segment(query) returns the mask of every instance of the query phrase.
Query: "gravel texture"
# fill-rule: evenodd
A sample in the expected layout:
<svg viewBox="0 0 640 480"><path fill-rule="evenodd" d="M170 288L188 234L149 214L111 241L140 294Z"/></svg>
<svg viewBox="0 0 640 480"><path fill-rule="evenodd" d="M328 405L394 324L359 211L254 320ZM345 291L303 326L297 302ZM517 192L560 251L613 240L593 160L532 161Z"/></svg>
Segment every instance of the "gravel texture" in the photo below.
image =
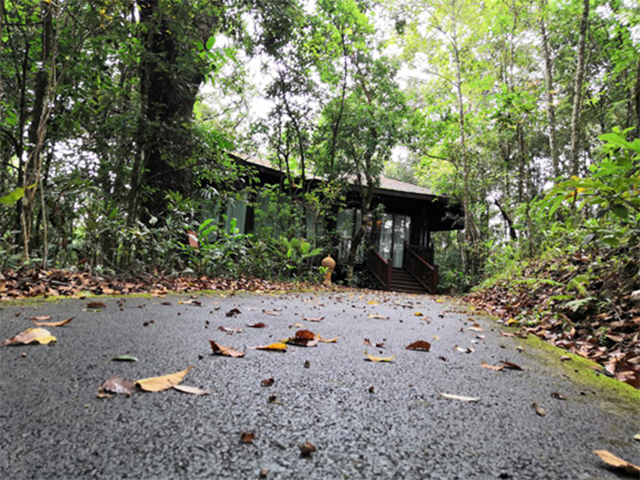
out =
<svg viewBox="0 0 640 480"><path fill-rule="evenodd" d="M428 296L347 293L309 294L250 294L198 296L201 306L178 303L191 297L98 299L107 305L99 312L86 311L87 300L0 305L0 338L10 338L30 326L29 316L50 314L54 321L76 316L68 326L48 329L59 339L53 346L12 346L0 348L0 479L44 478L229 479L259 478L261 470L268 470L266 478L299 479L592 479L621 478L591 452L601 448L640 464L639 443L632 438L640 432L640 401L612 397L586 384L571 383L559 368L538 355L517 349L520 340L501 336L498 323L455 304ZM113 373L130 380L177 372L195 366L182 383L212 391L209 396L193 396L173 390L97 399L98 386ZM248 349L295 335L296 324L338 342L309 348L290 346L286 354ZM244 359L212 356L208 340L247 351ZM479 366L484 361L496 366L501 359L515 363L525 370L491 371ZM392 364L367 362L363 350L377 356L399 356ZM430 352L410 351L404 348L418 339L432 343ZM440 397L439 392L482 398L479 402L469 403ZM318 449L307 457L300 455L300 444L310 442ZM128 353L141 361L133 363L114 362L110 359ZM242 432L256 432L253 443L240 443ZM217 327L243 327L243 333L227 334ZM469 328L476 321L483 327L484 340ZM537 415L532 402L536 402L547 412L545 417ZM266 322L264 329L246 328L247 323ZM455 346L475 348L473 353L456 352ZM261 381L272 377L276 380L271 387L261 386ZM366 337L373 344L384 342L384 348L363 345ZM551 398L552 391L562 393L567 401ZM242 312L232 318L225 315L234 307ZM304 317L325 317L321 322L304 321ZM388 316L388 320L370 319L369 314ZM265 314L278 308L279 317Z"/></svg>

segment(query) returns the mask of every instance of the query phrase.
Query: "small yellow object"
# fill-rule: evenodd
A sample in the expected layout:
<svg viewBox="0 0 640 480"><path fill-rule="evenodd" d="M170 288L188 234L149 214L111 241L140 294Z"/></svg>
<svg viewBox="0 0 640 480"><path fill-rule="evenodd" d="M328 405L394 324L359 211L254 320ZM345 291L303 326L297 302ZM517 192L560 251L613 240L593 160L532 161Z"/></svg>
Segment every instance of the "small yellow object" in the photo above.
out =
<svg viewBox="0 0 640 480"><path fill-rule="evenodd" d="M191 366L184 370L176 373L163 376L147 378L135 381L135 384L139 386L142 390L150 392L157 392L169 389L182 382L182 381L190 370L195 367Z"/></svg>
<svg viewBox="0 0 640 480"><path fill-rule="evenodd" d="M398 356L386 357L378 357L371 355L365 350L365 354L369 361L374 362L393 362L397 357Z"/></svg>
<svg viewBox="0 0 640 480"><path fill-rule="evenodd" d="M319 342L328 343L337 343L338 337L337 337L330 339L326 339L324 338L319 334L318 333L316 337Z"/></svg>
<svg viewBox="0 0 640 480"><path fill-rule="evenodd" d="M330 254L328 256L323 259L321 263L322 267L326 268L327 270L326 274L325 275L324 284L327 285L331 285L331 276L333 271L334 271L336 264L335 260L332 258Z"/></svg>

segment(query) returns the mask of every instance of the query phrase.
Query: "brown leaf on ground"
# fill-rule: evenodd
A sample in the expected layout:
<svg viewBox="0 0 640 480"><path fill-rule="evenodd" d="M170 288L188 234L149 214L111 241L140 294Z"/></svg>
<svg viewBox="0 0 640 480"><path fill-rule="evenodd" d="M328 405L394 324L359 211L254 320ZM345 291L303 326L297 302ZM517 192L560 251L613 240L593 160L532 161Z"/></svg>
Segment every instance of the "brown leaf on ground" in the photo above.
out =
<svg viewBox="0 0 640 480"><path fill-rule="evenodd" d="M594 450L593 453L597 455L600 459L608 465L615 468L619 468L624 470L630 474L640 475L640 466L635 465L628 462L616 456L608 451L604 450Z"/></svg>
<svg viewBox="0 0 640 480"><path fill-rule="evenodd" d="M268 326L265 323L261 322L256 322L258 323L251 324L247 324L247 327L254 328L264 328Z"/></svg>
<svg viewBox="0 0 640 480"><path fill-rule="evenodd" d="M470 327L468 327L469 330L477 332L482 332L483 330L482 326L477 323L475 323Z"/></svg>
<svg viewBox="0 0 640 480"><path fill-rule="evenodd" d="M121 378L115 375L113 375L103 382L103 384L99 387L98 394L102 399L109 396L104 393L123 394L129 396L134 393L136 388L135 383Z"/></svg>
<svg viewBox="0 0 640 480"><path fill-rule="evenodd" d="M29 328L15 336L0 343L0 346L15 345L28 345L34 343L45 345L58 341L56 337L52 336L48 330L41 328Z"/></svg>
<svg viewBox="0 0 640 480"><path fill-rule="evenodd" d="M372 319L387 320L390 318L387 316L382 315L378 314L370 314L369 313L368 318Z"/></svg>
<svg viewBox="0 0 640 480"><path fill-rule="evenodd" d="M425 341L417 341L410 344L406 347L406 349L411 350L423 351L427 352L430 350L431 346L430 342Z"/></svg>
<svg viewBox="0 0 640 480"><path fill-rule="evenodd" d="M58 327L63 326L71 322L75 317L72 317L65 320L56 322L47 322L39 321L33 323L38 326Z"/></svg>
<svg viewBox="0 0 640 480"><path fill-rule="evenodd" d="M314 322L321 322L326 318L324 317L317 317L319 318L307 317L303 316L303 320L305 321Z"/></svg>
<svg viewBox="0 0 640 480"><path fill-rule="evenodd" d="M268 311L270 310L262 310L262 313L266 315L273 316L281 316L281 313L278 312L274 310Z"/></svg>
<svg viewBox="0 0 640 480"><path fill-rule="evenodd" d="M309 442L304 442L303 444L299 445L300 453L301 451L301 456L305 457L309 457L312 453L316 451L316 447L312 444Z"/></svg>
<svg viewBox="0 0 640 480"><path fill-rule="evenodd" d="M281 342L277 342L264 346L252 347L249 348L257 350L271 351L286 352L287 348L288 348L286 344Z"/></svg>
<svg viewBox="0 0 640 480"><path fill-rule="evenodd" d="M563 395L557 392L552 392L550 397L561 400L566 400L566 397Z"/></svg>
<svg viewBox="0 0 640 480"><path fill-rule="evenodd" d="M90 302L87 304L87 308L90 309L102 309L106 308L106 305L102 302Z"/></svg>
<svg viewBox="0 0 640 480"><path fill-rule="evenodd" d="M365 344L363 345L369 346L373 346L369 339L367 338L365 338L363 343Z"/></svg>
<svg viewBox="0 0 640 480"><path fill-rule="evenodd" d="M286 340L286 343L298 346L312 347L318 345L318 339L316 338L316 334L308 330L298 330L295 334L295 336L290 338Z"/></svg>
<svg viewBox="0 0 640 480"><path fill-rule="evenodd" d="M517 336L513 333L506 332L502 331L500 331L501 336L508 337L515 337Z"/></svg>
<svg viewBox="0 0 640 480"><path fill-rule="evenodd" d="M240 442L245 444L249 444L254 442L253 441L255 437L255 432L242 432L241 435Z"/></svg>
<svg viewBox="0 0 640 480"><path fill-rule="evenodd" d="M535 401L532 405L532 406L535 410L537 415L544 417L546 415L546 411L536 402Z"/></svg>
<svg viewBox="0 0 640 480"><path fill-rule="evenodd" d="M244 356L246 353L235 349L231 347L227 347L220 345L214 341L210 340L209 342L213 352L213 354L218 355L231 357L235 358L239 358Z"/></svg>
<svg viewBox="0 0 640 480"><path fill-rule="evenodd" d="M561 356L560 360L564 362L565 361L570 361L573 359L570 356L564 355L562 356Z"/></svg>
<svg viewBox="0 0 640 480"><path fill-rule="evenodd" d="M136 385L143 390L149 392L157 392L169 389L181 383L188 373L188 372L195 367L191 366L182 371L162 376L145 378L135 382Z"/></svg>
<svg viewBox="0 0 640 480"><path fill-rule="evenodd" d="M270 387L275 383L275 379L272 377L268 378L261 381L261 386L264 387Z"/></svg>
<svg viewBox="0 0 640 480"><path fill-rule="evenodd" d="M234 308L226 312L226 317L232 317L241 314L241 312L238 308Z"/></svg>
<svg viewBox="0 0 640 480"><path fill-rule="evenodd" d="M33 316L29 318L30 320L35 321L46 321L51 319L52 317L48 315L43 315L41 316Z"/></svg>
<svg viewBox="0 0 640 480"><path fill-rule="evenodd" d="M183 393L191 394L200 396L204 395L208 395L212 392L200 389L196 387L179 385L173 385L172 389L179 391Z"/></svg>
<svg viewBox="0 0 640 480"><path fill-rule="evenodd" d="M493 366L483 361L481 364L482 367L486 369L494 370L495 371L500 371L504 369L505 368L504 365L500 366Z"/></svg>
<svg viewBox="0 0 640 480"><path fill-rule="evenodd" d="M505 368L522 371L523 369L523 368L516 364L509 362L505 361L501 361L498 363L502 363L505 367Z"/></svg>

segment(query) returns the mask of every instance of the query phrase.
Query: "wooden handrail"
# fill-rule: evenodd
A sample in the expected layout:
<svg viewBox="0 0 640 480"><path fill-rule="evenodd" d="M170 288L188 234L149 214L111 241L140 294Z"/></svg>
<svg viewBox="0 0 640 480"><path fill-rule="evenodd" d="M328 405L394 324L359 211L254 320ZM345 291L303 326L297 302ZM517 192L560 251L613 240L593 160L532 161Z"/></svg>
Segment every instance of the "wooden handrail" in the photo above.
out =
<svg viewBox="0 0 640 480"><path fill-rule="evenodd" d="M419 255L408 245L406 245L405 250L409 255L405 258L405 267L430 293L435 294L437 293L438 278L438 266L432 265Z"/></svg>
<svg viewBox="0 0 640 480"><path fill-rule="evenodd" d="M383 287L384 289L389 290L391 285L392 273L391 263L382 257L379 252L371 248L367 253L365 260L366 264Z"/></svg>
<svg viewBox="0 0 640 480"><path fill-rule="evenodd" d="M431 270L435 272L436 268L430 264L415 252L413 250L409 245L406 250L421 263Z"/></svg>

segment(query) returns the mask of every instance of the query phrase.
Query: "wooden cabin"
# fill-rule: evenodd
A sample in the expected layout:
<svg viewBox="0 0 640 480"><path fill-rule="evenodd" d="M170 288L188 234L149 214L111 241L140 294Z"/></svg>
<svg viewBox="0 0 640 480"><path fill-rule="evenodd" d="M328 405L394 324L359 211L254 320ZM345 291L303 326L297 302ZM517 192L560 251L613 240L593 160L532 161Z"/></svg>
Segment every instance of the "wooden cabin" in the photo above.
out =
<svg viewBox="0 0 640 480"><path fill-rule="evenodd" d="M435 195L424 188L388 178L382 177L379 186L375 188L372 209L382 204L382 213L371 222L367 239L358 255L360 264L371 271L381 287L386 290L416 293L437 293L438 283L438 267L434 262L433 232L463 229L463 214L461 206L444 197ZM347 195L346 209L337 212L337 221L333 227L341 235L337 253L332 252L339 265L345 263L354 229L360 220L358 187L353 185ZM282 184L285 173L263 160L232 154L232 158L255 170L256 176L261 185ZM252 233L261 227L249 202L239 201L227 208L227 223L232 218L237 218L236 224L242 233ZM318 234L317 225L308 225L307 231L309 235ZM309 178L310 188L324 180L318 178Z"/></svg>

